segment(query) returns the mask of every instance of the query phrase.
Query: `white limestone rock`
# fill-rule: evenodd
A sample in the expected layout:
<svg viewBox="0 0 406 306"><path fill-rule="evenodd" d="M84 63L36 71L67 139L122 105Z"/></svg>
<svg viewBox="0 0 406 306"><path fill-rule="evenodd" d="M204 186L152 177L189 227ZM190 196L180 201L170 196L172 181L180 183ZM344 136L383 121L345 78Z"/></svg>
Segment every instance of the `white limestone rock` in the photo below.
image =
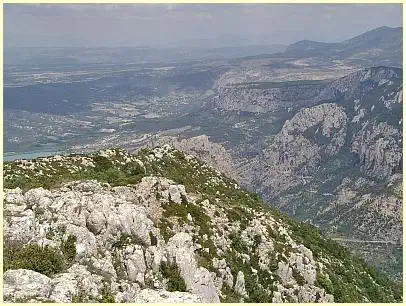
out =
<svg viewBox="0 0 406 306"><path fill-rule="evenodd" d="M3 278L3 294L6 301L17 302L26 302L32 299L37 300L46 300L48 299L52 289L51 279L45 275L34 271L23 269L19 269L17 270L9 270L4 273Z"/></svg>
<svg viewBox="0 0 406 306"><path fill-rule="evenodd" d="M234 288L234 292L243 297L248 297L248 295L245 288L245 283L244 274L242 271L238 271L236 282Z"/></svg>
<svg viewBox="0 0 406 306"><path fill-rule="evenodd" d="M189 234L180 232L170 238L166 249L169 259L174 261L179 268L181 277L185 280L187 288L191 292L200 296L203 302L212 302L217 303L220 301L216 289L213 278L208 270L201 267L199 268L197 264L194 252L195 248L192 238Z"/></svg>
<svg viewBox="0 0 406 306"><path fill-rule="evenodd" d="M169 199L173 202L177 204L181 204L182 202L182 198L186 198L186 196L185 187L182 185L170 185L169 188Z"/></svg>
<svg viewBox="0 0 406 306"><path fill-rule="evenodd" d="M149 289L143 289L134 299L133 303L199 303L203 302L201 298L197 295L191 293L185 292L170 292L163 290L158 290L160 291Z"/></svg>

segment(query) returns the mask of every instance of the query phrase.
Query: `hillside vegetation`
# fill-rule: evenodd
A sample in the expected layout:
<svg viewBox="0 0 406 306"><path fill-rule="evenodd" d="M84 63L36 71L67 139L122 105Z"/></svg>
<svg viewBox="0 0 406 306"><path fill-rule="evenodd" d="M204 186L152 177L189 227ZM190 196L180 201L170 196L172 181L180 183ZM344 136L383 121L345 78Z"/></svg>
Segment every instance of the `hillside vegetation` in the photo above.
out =
<svg viewBox="0 0 406 306"><path fill-rule="evenodd" d="M195 158L165 145L154 149L141 149L134 156L121 149L111 149L85 155L56 156L31 160L20 160L4 163L4 295L6 301L19 302L37 301L50 302L324 302L399 302L403 299L401 288L338 244L322 236L318 229L308 224L295 221L264 203L260 197L243 189L233 180Z"/></svg>

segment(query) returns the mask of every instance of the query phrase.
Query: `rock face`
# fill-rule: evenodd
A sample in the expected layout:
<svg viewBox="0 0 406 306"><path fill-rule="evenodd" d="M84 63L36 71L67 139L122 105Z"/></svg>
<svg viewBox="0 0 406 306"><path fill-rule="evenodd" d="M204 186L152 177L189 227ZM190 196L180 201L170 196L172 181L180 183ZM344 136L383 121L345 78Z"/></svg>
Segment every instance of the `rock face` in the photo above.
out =
<svg viewBox="0 0 406 306"><path fill-rule="evenodd" d="M207 135L199 135L199 136L187 138L181 138L170 136L165 136L153 137L144 143L140 143L140 147L148 147L153 148L156 146L161 146L167 144L171 145L172 147L185 153L187 153L197 157L204 162L225 174L229 177L235 179L237 178L237 173L235 165L233 163L233 158L231 153L221 144L211 141Z"/></svg>
<svg viewBox="0 0 406 306"><path fill-rule="evenodd" d="M51 279L46 276L30 270L9 270L6 279L6 295L12 295L15 300L31 297L46 298L59 302L71 302L74 297L79 294L78 289L82 290L81 294L92 300L97 299L101 291L103 275L116 282L123 279L144 286L147 269L145 254L151 246L151 235L160 231L153 226L153 221L148 217L147 204L152 214L164 203L171 203L182 206L182 199L186 199L185 187L163 178L146 177L135 187L104 187L96 181L75 181L64 185L64 187L50 192L42 188L32 189L24 193L20 189L10 190L10 195L24 195L16 199L9 195L7 198L15 203L8 206L28 204L32 207L24 212L24 217L10 217L5 223L5 238L9 243L18 242L41 244L45 241L49 245L57 246L65 234L76 237L76 264L69 268L66 273L58 274ZM181 277L185 280L188 289L196 295L176 295L169 293L168 298L173 302L185 300L185 301L220 302L211 274L204 268L198 267L194 252L196 248L191 236L183 231L173 236L167 243L159 244L160 258L154 254L155 265L159 266L163 259L173 260L179 268ZM158 183L162 200L153 203L142 201L142 194L153 194ZM149 301L161 301L167 292L162 291ZM22 228L29 226L31 235L26 235ZM148 299L145 291L137 300ZM47 216L58 214L57 219L47 219ZM28 290L25 296L21 295L25 288ZM141 193L136 192L140 187L144 188ZM101 272L95 274L89 273L94 270ZM22 283L16 282L21 277ZM35 280L38 284L32 284ZM149 185L149 190L145 189Z"/></svg>
<svg viewBox="0 0 406 306"><path fill-rule="evenodd" d="M194 245L192 237L186 233L182 232L176 234L168 240L168 255L169 259L174 261L180 270L180 274L185 281L187 288L193 293L198 294L202 297L203 301L215 303L219 303L220 301L212 278L208 270L202 267L198 267L197 261L195 255L196 246Z"/></svg>
<svg viewBox="0 0 406 306"><path fill-rule="evenodd" d="M327 83L304 108L300 105L286 109L270 101L282 113L283 123L278 131L266 140L266 145L251 159L241 158L239 163L240 183L261 193L265 199L295 218L315 224L334 237L339 237L340 241L365 241L365 249L355 247L367 259L396 278L401 279L401 259L399 255L402 238L402 183L402 73L400 69L381 67L375 67L361 70L339 79ZM377 242L372 249L368 241ZM270 109L267 116L271 116L275 113ZM394 247L385 250L385 246L394 245ZM381 253L377 258L376 252Z"/></svg>
<svg viewBox="0 0 406 306"><path fill-rule="evenodd" d="M386 122L365 122L360 130L354 135L351 150L353 152L359 156L361 166L360 170L369 176L384 179L399 171L402 160L401 137L400 139L401 132L400 128L396 128Z"/></svg>
<svg viewBox="0 0 406 306"><path fill-rule="evenodd" d="M300 168L305 176L314 172L321 165L323 153L328 156L337 154L344 144L346 133L346 129L347 117L343 107L330 103L326 103L310 108L305 108L300 111L291 119L286 121L281 130L276 136L273 143L264 153L265 161L269 166L269 174L266 183L268 185L272 179L271 185L274 193L278 193L292 186L302 183L302 177L293 174ZM312 129L317 136L316 142L309 140L305 133Z"/></svg>
<svg viewBox="0 0 406 306"><path fill-rule="evenodd" d="M268 202L296 218L316 225L332 237L343 243L358 241L359 245L354 249L378 268L388 273L397 280L401 280L402 270L402 224L401 220L402 202L401 190L402 162L402 69L378 67L359 70L340 78L329 76L327 80L307 81L305 63L311 71L310 78L319 79L311 68L314 63L309 59L301 62L300 77L296 74L296 80L280 80L281 75L262 73L263 66L244 66L233 81L233 72L223 74L224 79L220 78L213 95L201 110L197 120L195 114L189 117L200 129L192 128L178 138L160 135L147 146L161 145L167 141L178 149L194 155L238 181L241 185L261 194ZM205 133L199 136L187 138L196 133ZM355 242L348 246L353 248Z"/></svg>
<svg viewBox="0 0 406 306"><path fill-rule="evenodd" d="M38 273L34 271L22 269L18 269L16 270L10 270L5 272L3 277L4 283L4 295L6 298L10 298L10 301L15 302L21 301L40 300L47 300L50 294L51 290L51 280L46 276L42 274Z"/></svg>
<svg viewBox="0 0 406 306"><path fill-rule="evenodd" d="M77 156L59 158L56 164L54 157L5 163L5 188L4 251L4 292L5 300L11 302L127 302L178 303L259 302L396 301L402 299L396 285L385 279L369 272L364 263L353 260L349 253L337 244L322 237L316 229L309 225L297 223L268 208L260 199L242 189L232 180L193 157L166 146L151 150L141 150L135 156L118 149L98 152L82 157L89 161L79 169L84 179L68 181L70 174L77 179ZM27 170L37 172L42 170L35 181L26 177ZM335 274L345 263L347 278L341 278ZM379 294L370 294L371 288Z"/></svg>
<svg viewBox="0 0 406 306"><path fill-rule="evenodd" d="M282 105L286 107L296 105L306 105L313 102L315 99L318 100L318 96L321 92L323 88L323 82L314 82L314 84L305 84L301 86L281 87L276 84L273 86L271 81L269 85L260 83L248 83L244 84L219 86L217 95L212 98L212 102L220 108L228 110L254 112L263 113L275 111Z"/></svg>

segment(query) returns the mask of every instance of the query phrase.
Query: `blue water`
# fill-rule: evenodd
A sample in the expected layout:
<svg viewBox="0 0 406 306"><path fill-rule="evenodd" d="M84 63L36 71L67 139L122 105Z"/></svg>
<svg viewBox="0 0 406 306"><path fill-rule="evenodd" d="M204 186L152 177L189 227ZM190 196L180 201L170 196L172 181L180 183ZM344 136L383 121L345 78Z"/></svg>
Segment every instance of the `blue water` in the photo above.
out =
<svg viewBox="0 0 406 306"><path fill-rule="evenodd" d="M3 161L11 161L19 159L32 159L40 157L45 157L54 155L58 154L62 154L61 152L49 151L34 151L32 152L8 152L4 153L3 157Z"/></svg>

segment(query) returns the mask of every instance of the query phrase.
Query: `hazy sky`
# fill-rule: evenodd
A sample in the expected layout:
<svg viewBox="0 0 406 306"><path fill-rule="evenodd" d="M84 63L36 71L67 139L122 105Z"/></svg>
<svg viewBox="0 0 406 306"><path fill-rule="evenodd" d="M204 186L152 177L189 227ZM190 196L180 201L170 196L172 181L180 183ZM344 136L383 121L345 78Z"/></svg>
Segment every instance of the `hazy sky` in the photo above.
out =
<svg viewBox="0 0 406 306"><path fill-rule="evenodd" d="M333 42L347 39L379 26L402 26L402 4L361 5L357 4L261 4L257 5L251 4L202 4L198 5L152 4L105 5L101 4L85 5L36 5L4 4L4 20L5 46L44 46L48 47L71 46L85 46L89 47L102 46L112 47L121 46L180 46L189 45L210 47L215 46L254 44L287 44L304 39Z"/></svg>

